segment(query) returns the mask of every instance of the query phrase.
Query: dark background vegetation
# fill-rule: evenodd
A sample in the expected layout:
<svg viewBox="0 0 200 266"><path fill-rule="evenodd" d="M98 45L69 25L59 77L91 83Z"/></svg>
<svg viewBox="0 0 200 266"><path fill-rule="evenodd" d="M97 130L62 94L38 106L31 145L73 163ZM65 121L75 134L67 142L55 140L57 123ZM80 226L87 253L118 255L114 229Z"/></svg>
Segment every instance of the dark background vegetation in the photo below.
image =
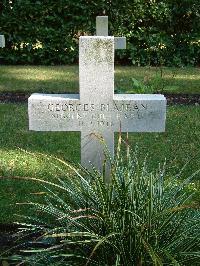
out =
<svg viewBox="0 0 200 266"><path fill-rule="evenodd" d="M131 64L140 66L147 65L165 65L169 66L200 65L200 0L98 0L11 0L0 0L0 34L4 34L6 38L6 48L0 50L1 63L10 64L69 64L78 62L78 36L85 34L95 34L95 16L104 14L109 16L109 34L116 36L127 36L127 46L126 51L117 51L116 56L117 63Z"/></svg>

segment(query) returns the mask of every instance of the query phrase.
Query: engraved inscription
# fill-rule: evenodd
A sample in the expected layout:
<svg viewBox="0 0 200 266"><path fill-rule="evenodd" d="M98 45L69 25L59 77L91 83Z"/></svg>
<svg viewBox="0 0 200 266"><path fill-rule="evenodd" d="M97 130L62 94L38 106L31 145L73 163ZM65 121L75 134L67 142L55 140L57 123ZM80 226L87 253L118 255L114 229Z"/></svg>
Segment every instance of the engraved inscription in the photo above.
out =
<svg viewBox="0 0 200 266"><path fill-rule="evenodd" d="M112 103L101 103L97 104L91 103L83 103L85 104L77 103L48 103L47 108L50 113L52 118L57 119L64 119L70 122L77 121L79 126L86 126L91 125L101 127L111 127L114 125L113 120L118 122L126 120L135 120L144 118L148 112L148 106L146 103L130 102L125 103L123 102L121 103L113 101Z"/></svg>
<svg viewBox="0 0 200 266"><path fill-rule="evenodd" d="M48 110L53 112L57 111L61 111L66 112L64 111L71 112L88 111L94 111L95 109L94 104L73 104L71 103L67 104L55 103L57 104L51 103L49 104L48 105Z"/></svg>

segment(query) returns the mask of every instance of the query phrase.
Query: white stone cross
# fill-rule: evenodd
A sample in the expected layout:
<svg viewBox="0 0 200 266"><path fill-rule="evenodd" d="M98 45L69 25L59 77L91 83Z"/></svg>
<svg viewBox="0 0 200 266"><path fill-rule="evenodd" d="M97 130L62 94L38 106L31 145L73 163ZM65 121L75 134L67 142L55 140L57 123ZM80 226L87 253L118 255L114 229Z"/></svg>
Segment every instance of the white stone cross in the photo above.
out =
<svg viewBox="0 0 200 266"><path fill-rule="evenodd" d="M163 132L165 129L166 107L166 98L162 95L134 94L114 94L114 45L115 41L113 36L81 36L79 39L79 80L80 94L32 94L29 98L28 102L29 122L29 129L37 131L81 131L81 163L89 169L92 165L101 171L104 158L104 148L99 139L103 138L110 152L111 156L114 156L114 132ZM97 24L97 34L101 27ZM110 165L107 165L108 170Z"/></svg>
<svg viewBox="0 0 200 266"><path fill-rule="evenodd" d="M5 39L4 35L0 35L0 48L4 48L5 46Z"/></svg>

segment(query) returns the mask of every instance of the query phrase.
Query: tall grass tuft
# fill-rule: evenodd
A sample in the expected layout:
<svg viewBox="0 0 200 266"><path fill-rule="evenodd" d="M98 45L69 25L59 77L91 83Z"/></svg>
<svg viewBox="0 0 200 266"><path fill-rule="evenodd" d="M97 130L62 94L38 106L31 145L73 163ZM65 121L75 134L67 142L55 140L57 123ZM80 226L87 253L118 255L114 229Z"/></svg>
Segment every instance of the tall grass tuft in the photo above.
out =
<svg viewBox="0 0 200 266"><path fill-rule="evenodd" d="M192 203L191 198L194 194L185 189L192 179L193 175L181 182L177 182L177 177L167 178L163 167L159 167L155 172L149 172L147 161L139 162L136 155L127 149L126 155L122 155L119 144L116 159L112 161L111 182L105 184L103 175L96 171L90 172L80 166L71 165L54 157L55 162L62 163L67 170L56 183L40 180L47 193L44 203L31 202L27 203L33 210L33 217L25 217L26 223L21 225L16 246L12 251L11 260L15 260L17 265L100 265L116 266L171 265L199 265L200 257L200 209Z"/></svg>

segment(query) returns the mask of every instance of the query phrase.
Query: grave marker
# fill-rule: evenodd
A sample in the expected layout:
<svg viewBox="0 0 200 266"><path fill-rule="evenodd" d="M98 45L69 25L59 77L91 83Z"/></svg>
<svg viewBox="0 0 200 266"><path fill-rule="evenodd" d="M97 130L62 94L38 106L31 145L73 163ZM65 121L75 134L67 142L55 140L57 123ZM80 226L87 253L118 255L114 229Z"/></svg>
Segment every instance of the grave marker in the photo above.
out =
<svg viewBox="0 0 200 266"><path fill-rule="evenodd" d="M113 36L82 36L79 40L79 78L80 94L32 94L29 98L28 102L29 122L29 129L37 131L81 131L81 162L85 167L90 168L92 164L101 171L104 158L103 147L97 136L103 137L112 156L114 156L114 132L163 132L165 129L166 107L166 98L162 95L132 94L114 94L114 52L115 40ZM97 20L97 32L107 34L107 31L100 28L105 26L98 26L98 18Z"/></svg>
<svg viewBox="0 0 200 266"><path fill-rule="evenodd" d="M4 48L5 46L5 39L4 35L0 35L0 48Z"/></svg>

